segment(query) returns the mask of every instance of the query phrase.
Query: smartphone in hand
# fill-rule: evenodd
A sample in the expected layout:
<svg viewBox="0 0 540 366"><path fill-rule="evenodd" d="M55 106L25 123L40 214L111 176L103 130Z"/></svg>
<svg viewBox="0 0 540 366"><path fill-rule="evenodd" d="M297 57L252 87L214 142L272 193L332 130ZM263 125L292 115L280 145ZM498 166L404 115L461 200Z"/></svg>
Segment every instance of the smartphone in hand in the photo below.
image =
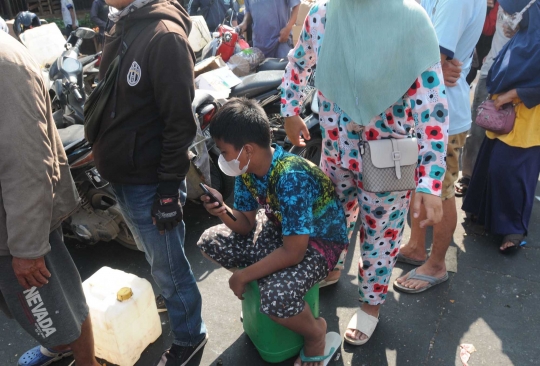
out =
<svg viewBox="0 0 540 366"><path fill-rule="evenodd" d="M223 203L216 198L206 187L203 183L199 183L200 188L204 191L205 195L207 195L210 199L210 203L212 203L217 202L219 205L216 207L222 207L223 205ZM232 220L237 221L237 219L227 208L226 211L227 214Z"/></svg>

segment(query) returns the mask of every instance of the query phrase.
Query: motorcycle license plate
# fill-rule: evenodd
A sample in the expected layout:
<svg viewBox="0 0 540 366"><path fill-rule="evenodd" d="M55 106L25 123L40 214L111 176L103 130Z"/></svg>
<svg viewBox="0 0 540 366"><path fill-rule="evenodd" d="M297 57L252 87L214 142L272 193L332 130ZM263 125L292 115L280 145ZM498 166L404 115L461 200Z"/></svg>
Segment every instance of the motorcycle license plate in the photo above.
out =
<svg viewBox="0 0 540 366"><path fill-rule="evenodd" d="M101 176L95 167L91 169L90 169L85 172L91 182L96 189L100 189L108 185L110 183L101 177Z"/></svg>

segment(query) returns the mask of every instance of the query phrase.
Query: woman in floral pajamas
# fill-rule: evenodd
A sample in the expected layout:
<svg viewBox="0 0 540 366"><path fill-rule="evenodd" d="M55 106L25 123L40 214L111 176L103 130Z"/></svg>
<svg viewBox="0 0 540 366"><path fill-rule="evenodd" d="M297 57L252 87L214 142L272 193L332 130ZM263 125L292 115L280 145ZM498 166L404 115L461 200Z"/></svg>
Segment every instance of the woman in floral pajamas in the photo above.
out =
<svg viewBox="0 0 540 366"><path fill-rule="evenodd" d="M362 223L360 230L361 256L358 267L359 294L362 305L349 324L345 337L346 342L357 345L366 343L377 324L380 305L385 301L390 277L400 246L411 195L410 191L375 193L364 191L362 181L362 162L358 147L359 140L398 139L417 136L419 148L417 176L417 199L414 203L414 215L419 213L421 203L425 206L429 218L422 225L431 225L441 220L441 208L440 193L446 167L445 161L448 124L448 109L440 61L420 73L416 80L408 90L403 89L404 95L382 113L375 116L364 126L355 122L339 105L325 97L322 92L318 92L320 125L323 141L321 168L333 181L347 217L349 240L359 215ZM295 49L289 53L289 62L282 86L282 114L286 119L286 128L289 138L297 145L303 144L300 134L309 139L309 132L298 114L304 97L302 91L318 61L327 23L327 5L331 1L323 0L312 7L305 21L304 28ZM321 70L317 70L318 78Z"/></svg>

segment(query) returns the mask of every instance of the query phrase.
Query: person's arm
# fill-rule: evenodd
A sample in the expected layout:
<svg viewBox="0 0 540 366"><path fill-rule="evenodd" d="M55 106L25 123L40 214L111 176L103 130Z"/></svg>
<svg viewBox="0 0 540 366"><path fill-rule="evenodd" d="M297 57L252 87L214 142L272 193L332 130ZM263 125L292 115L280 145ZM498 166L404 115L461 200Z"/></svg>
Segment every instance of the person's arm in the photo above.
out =
<svg viewBox="0 0 540 366"><path fill-rule="evenodd" d="M450 61L445 53L441 53L441 62L445 85L449 87L453 87L457 85L457 81L458 81L461 75L462 69L462 65L463 63L456 59L450 59Z"/></svg>
<svg viewBox="0 0 540 366"><path fill-rule="evenodd" d="M286 68L284 77L281 87L281 114L285 119L285 129L288 137L295 146L305 146L305 141L310 139L309 131L299 114L305 97L304 90L314 70L313 68L317 62L316 44L312 41L324 37L324 24L318 24L312 23L313 17L308 16L305 20L299 39L293 50L288 56L289 62ZM316 14L320 20L326 16L326 7L319 6Z"/></svg>
<svg viewBox="0 0 540 366"><path fill-rule="evenodd" d="M184 180L190 165L188 150L195 137L197 127L192 110L191 105L194 95L194 55L187 41L181 35L171 32L162 36L153 43L149 51L149 72L154 91L154 97L163 123L161 161L158 170L159 187L157 192L163 195L177 195L180 183ZM166 59L168 67L162 65Z"/></svg>
<svg viewBox="0 0 540 366"><path fill-rule="evenodd" d="M205 209L211 214L220 218L226 226L236 233L243 235L247 235L255 228L258 203L253 197L246 186L243 182L241 177L235 177L234 202L234 209L232 209L226 205L221 194L216 190L207 186L207 188L219 201L223 203L222 207L218 207L218 203L211 203L210 198L206 195L201 196ZM228 209L238 219L235 221L226 214Z"/></svg>
<svg viewBox="0 0 540 366"><path fill-rule="evenodd" d="M101 29L106 30L107 22L102 20L99 16L99 5L97 1L93 1L90 13L91 21L97 26Z"/></svg>
<svg viewBox="0 0 540 366"><path fill-rule="evenodd" d="M416 122L415 127L419 147L418 166L418 181L416 191L415 200L411 205L413 214L416 218L420 213L420 206L424 204L428 218L420 224L424 227L439 222L442 216L442 203L440 199L442 191L442 183L446 170L445 156L448 139L449 115L447 97L433 98L433 95L443 95L445 88L441 64L437 64L425 71L416 81L416 94L414 98L416 102L412 112Z"/></svg>
<svg viewBox="0 0 540 366"><path fill-rule="evenodd" d="M240 28L240 33L242 33L246 32L248 28L252 23L252 19L251 14L252 13L248 12L248 9L246 5L245 11L244 18L242 23L238 25L239 30ZM247 5L247 0L246 3Z"/></svg>
<svg viewBox="0 0 540 366"><path fill-rule="evenodd" d="M292 9L290 18L287 24L284 28L283 27L280 32L279 43L283 43L287 42L290 35L293 27L296 23L298 17L299 9L299 0L293 0L292 3L297 5L292 5L291 7Z"/></svg>
<svg viewBox="0 0 540 366"><path fill-rule="evenodd" d="M230 288L239 299L243 300L243 294L245 291L245 286L250 282L265 277L282 269L293 266L301 262L305 255L309 241L309 235L296 235L292 236L283 236L283 246L275 250L270 254L247 268L235 271L229 280Z"/></svg>
<svg viewBox="0 0 540 366"><path fill-rule="evenodd" d="M529 110L535 107L540 104L540 88L536 87L534 88L521 88L513 89L507 92L499 94L495 100L495 105L497 109L508 103L517 103L520 99Z"/></svg>
<svg viewBox="0 0 540 366"><path fill-rule="evenodd" d="M71 17L72 23L71 23L73 31L74 30L78 28L77 23L77 19L74 7L71 3L68 3L66 6L69 11Z"/></svg>
<svg viewBox="0 0 540 366"><path fill-rule="evenodd" d="M540 87L535 87L531 88L517 88L517 95L519 98L529 110L535 107L540 104Z"/></svg>
<svg viewBox="0 0 540 366"><path fill-rule="evenodd" d="M7 244L11 255L18 258L35 259L43 256L50 251L49 236L53 203L53 172L55 168L54 156L48 135L47 117L50 112L47 106L50 102L41 76L35 74L23 66L2 63L2 85L18 85L0 99L0 152L2 157L0 161L0 192L6 217L6 226L8 237Z"/></svg>

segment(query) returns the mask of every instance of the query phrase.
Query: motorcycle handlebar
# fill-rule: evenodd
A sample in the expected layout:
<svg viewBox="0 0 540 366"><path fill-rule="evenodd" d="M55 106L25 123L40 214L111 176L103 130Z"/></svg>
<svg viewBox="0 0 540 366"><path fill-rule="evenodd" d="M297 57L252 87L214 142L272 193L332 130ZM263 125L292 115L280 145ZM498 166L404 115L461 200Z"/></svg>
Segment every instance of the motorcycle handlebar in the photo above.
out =
<svg viewBox="0 0 540 366"><path fill-rule="evenodd" d="M75 99L79 102L80 102L84 99L83 98L77 86L75 84L72 89L73 95L74 93Z"/></svg>

